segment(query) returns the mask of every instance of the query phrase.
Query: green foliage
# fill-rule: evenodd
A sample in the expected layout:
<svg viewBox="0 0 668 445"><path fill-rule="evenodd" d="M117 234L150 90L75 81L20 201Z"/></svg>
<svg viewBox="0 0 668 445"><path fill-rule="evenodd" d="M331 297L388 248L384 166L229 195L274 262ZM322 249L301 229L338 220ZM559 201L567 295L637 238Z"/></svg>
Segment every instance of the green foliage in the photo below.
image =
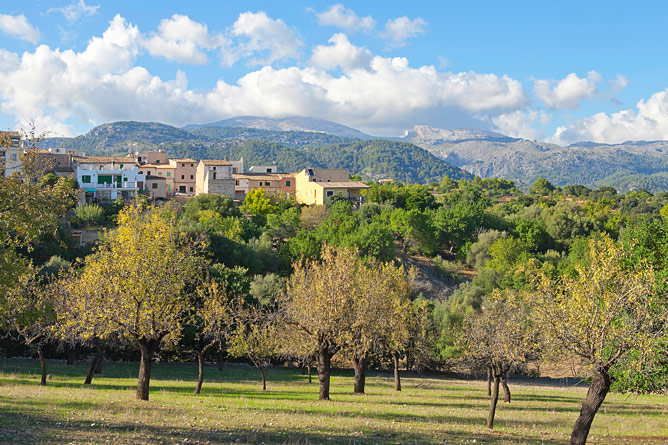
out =
<svg viewBox="0 0 668 445"><path fill-rule="evenodd" d="M531 189L531 193L537 195L542 196L549 195L555 188L549 181L544 178L538 178L534 183Z"/></svg>
<svg viewBox="0 0 668 445"><path fill-rule="evenodd" d="M105 214L104 210L97 204L79 204L74 211L76 218L79 223L83 225L89 226L101 223L104 220Z"/></svg>
<svg viewBox="0 0 668 445"><path fill-rule="evenodd" d="M230 217L239 217L241 215L233 200L229 196L210 194L202 194L190 199L189 199L185 207L185 217L195 221L199 221L199 212L201 211L208 210L217 213L221 218Z"/></svg>

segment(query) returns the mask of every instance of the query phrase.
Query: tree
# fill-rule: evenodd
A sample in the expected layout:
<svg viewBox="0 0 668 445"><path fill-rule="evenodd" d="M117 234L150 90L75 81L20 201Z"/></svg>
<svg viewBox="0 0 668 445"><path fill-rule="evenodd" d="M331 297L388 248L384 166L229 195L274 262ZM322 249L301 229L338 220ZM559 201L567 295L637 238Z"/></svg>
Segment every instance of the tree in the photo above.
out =
<svg viewBox="0 0 668 445"><path fill-rule="evenodd" d="M228 351L234 357L247 357L261 374L263 391L266 391L266 379L264 369L269 363L270 358L279 350L274 317L274 313L266 308L260 308L252 306L247 306L244 298L237 298L234 306L233 319L234 330L230 332Z"/></svg>
<svg viewBox="0 0 668 445"><path fill-rule="evenodd" d="M536 195L543 196L549 195L555 188L549 181L544 178L538 178L534 183L531 189L531 193Z"/></svg>
<svg viewBox="0 0 668 445"><path fill-rule="evenodd" d="M497 300L489 301L482 307L482 312L470 314L464 321L463 335L461 339L465 354L465 360L469 363L487 370L491 370L494 384L487 421L487 427L492 430L497 405L499 390L499 384L502 383L506 394L506 401L510 403L510 392L506 382L506 375L526 363L533 353L535 343L525 321L525 316L517 307L513 307L504 301L498 299L500 295L497 293Z"/></svg>
<svg viewBox="0 0 668 445"><path fill-rule="evenodd" d="M589 246L590 263L587 267L575 264L575 274L567 274L554 278L544 272L536 274L536 291L526 294L532 306L532 321L542 334L545 351L553 357L568 356L577 357L590 367L593 377L579 416L575 423L571 437L571 444L585 444L593 419L611 388L614 375L629 377L634 373L621 371L643 371L648 377L653 374L658 363L655 359L658 352L665 349L664 341L668 333L668 307L664 293L657 289L654 270L644 259L630 265L627 260L630 252L606 236L599 240L591 240Z"/></svg>
<svg viewBox="0 0 668 445"><path fill-rule="evenodd" d="M356 291L354 280L360 265L355 252L349 249L337 249L324 245L321 256L322 261L309 259L293 264L294 272L288 281L286 295L280 299L279 305L283 322L297 330L301 331L303 335L290 336L289 340L300 342L296 344L287 345L288 349L297 350L302 347L302 342L316 344L318 360L319 400L329 400L331 358L343 347L346 334L352 326L354 298Z"/></svg>
<svg viewBox="0 0 668 445"><path fill-rule="evenodd" d="M154 355L164 343L177 341L180 335L184 316L190 308L190 301L186 293L187 285L195 280L198 270L196 255L199 249L199 245L175 232L175 215L167 210L151 207L143 214L136 206L120 211L118 218L118 228L106 235L97 251L85 259L83 270L70 287L70 295L80 310L71 314L85 336L100 335L104 337L115 335L134 342L139 346L141 357L136 398L148 401L152 361ZM92 331L92 327L99 328L99 332Z"/></svg>

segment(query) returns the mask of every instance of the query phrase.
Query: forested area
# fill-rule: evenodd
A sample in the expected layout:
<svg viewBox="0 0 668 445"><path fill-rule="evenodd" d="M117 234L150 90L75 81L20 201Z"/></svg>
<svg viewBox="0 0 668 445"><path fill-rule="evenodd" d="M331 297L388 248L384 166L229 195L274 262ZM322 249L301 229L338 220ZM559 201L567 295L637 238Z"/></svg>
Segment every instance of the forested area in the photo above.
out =
<svg viewBox="0 0 668 445"><path fill-rule="evenodd" d="M575 363L592 384L573 431L572 443L584 443L596 412L609 391L638 393L665 392L668 387L668 322L665 280L668 275L668 195L637 190L623 195L608 186L593 190L575 184L560 188L540 179L526 195L505 179L443 179L428 185L370 183L365 203L356 208L345 199L332 199L328 205L308 207L256 191L239 205L226 196L199 195L183 205L171 200L157 207L148 202L76 205L74 183L27 169L28 175L0 179L0 306L5 352L9 355L36 354L41 360L43 385L47 385L46 357L64 357L70 351L93 358L85 383L91 384L104 359L140 361L136 398L148 401L153 360L197 362L200 376L192 388L197 394L206 383L206 362L242 359L256 367L266 390L265 367L286 364L317 370L320 400L328 400L331 367L349 367L355 370L354 393L364 393L368 368L393 369L396 390L401 391L401 369L487 373L491 401L487 424L492 429L500 387L511 404L510 374L536 375L552 364ZM72 226L105 231L96 245L77 246L69 233Z"/></svg>

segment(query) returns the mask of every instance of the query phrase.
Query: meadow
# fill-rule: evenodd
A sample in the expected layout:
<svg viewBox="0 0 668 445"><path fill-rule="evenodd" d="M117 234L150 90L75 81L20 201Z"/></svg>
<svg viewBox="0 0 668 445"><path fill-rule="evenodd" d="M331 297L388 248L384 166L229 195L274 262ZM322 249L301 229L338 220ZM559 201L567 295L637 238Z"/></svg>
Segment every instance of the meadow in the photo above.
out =
<svg viewBox="0 0 668 445"><path fill-rule="evenodd" d="M222 372L213 367L206 368L205 381L200 397L192 395L196 378L196 365L155 363L151 385L150 402L135 401L137 364L104 362L102 376L96 376L89 388L82 385L87 366L84 362L69 367L60 361L50 361L47 368L51 378L45 387L39 386L39 362L31 359L5 359L0 362L0 443L298 443L566 443L586 390L584 386L537 385L530 380L510 381L513 399L511 404L499 403L494 431L485 428L488 401L485 382L405 373L402 392L394 392L391 374L371 372L367 379L367 395L352 395L353 377L350 371L342 370L332 373L332 401L317 401L317 379L312 383L296 369L272 368L267 371L268 391L262 392L258 371L246 365L227 364ZM668 443L668 396L626 396L610 394L593 422L590 443Z"/></svg>

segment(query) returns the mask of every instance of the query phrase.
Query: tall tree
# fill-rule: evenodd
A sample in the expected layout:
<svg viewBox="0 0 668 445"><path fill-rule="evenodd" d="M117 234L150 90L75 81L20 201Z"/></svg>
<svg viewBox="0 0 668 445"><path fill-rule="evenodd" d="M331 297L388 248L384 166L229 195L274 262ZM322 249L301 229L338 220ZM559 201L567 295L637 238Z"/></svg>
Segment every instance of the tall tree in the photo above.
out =
<svg viewBox="0 0 668 445"><path fill-rule="evenodd" d="M532 304L532 320L542 334L545 351L556 357L565 356L580 358L591 369L592 380L571 436L571 444L585 444L593 419L611 388L613 381L613 374L628 378L632 373L619 371L628 370L641 370L650 379L659 363L655 360L658 352L665 351L665 340L668 335L668 305L664 293L657 289L654 270L644 259L629 266L630 252L605 235L599 241L593 240L589 242L589 256L592 262L587 266L575 265L575 273L554 278L545 273L538 273L536 283L536 291L527 295ZM620 386L629 389L628 385L624 383Z"/></svg>
<svg viewBox="0 0 668 445"><path fill-rule="evenodd" d="M142 213L136 206L121 210L118 216L118 228L105 236L102 243L95 253L85 258L83 271L73 282L70 291L80 310L74 314L80 327L90 326L103 329L102 335L108 337L114 334L136 343L140 350L141 357L136 398L148 401L152 359L163 343L177 341L180 335L184 317L190 307L189 297L186 292L187 285L195 280L198 270L197 257L198 245L174 231L175 215L166 209L151 208ZM84 332L92 336L94 332Z"/></svg>

